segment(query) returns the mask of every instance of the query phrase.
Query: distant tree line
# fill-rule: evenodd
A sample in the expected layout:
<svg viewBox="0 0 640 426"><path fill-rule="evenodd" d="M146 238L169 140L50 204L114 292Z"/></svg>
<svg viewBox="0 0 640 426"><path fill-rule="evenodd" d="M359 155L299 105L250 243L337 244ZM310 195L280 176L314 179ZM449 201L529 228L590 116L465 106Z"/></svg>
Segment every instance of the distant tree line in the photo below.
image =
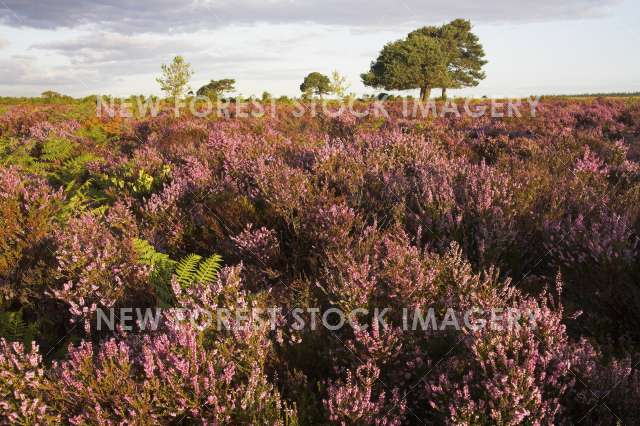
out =
<svg viewBox="0 0 640 426"><path fill-rule="evenodd" d="M362 82L367 86L389 90L403 90L420 89L420 98L423 102L430 97L433 88L440 88L444 99L447 90L475 86L485 77L482 67L487 63L484 51L478 37L471 31L472 27L469 20L457 19L440 26L425 26L409 33L405 38L391 42L384 46L377 58L372 63L368 72L361 74ZM162 64L162 76L156 79L162 89L170 99L192 94L188 85L193 72L190 65L180 56L176 56L170 65ZM299 88L304 100L315 96L322 98L326 95L333 94L341 99L347 96L348 85L344 76L334 71L331 78L319 72L311 72L304 79ZM213 100L219 100L223 94L235 91L235 79L212 80L197 90L197 96L206 96ZM262 99L273 99L269 93L264 92Z"/></svg>
<svg viewBox="0 0 640 426"><path fill-rule="evenodd" d="M368 72L361 74L362 82L367 86L389 90L403 90L420 89L420 100L428 99L433 88L441 88L443 98L448 88L456 89L466 87L476 86L486 75L481 69L486 63L484 50L477 36L472 33L470 20L457 19L441 26L425 26L409 33L405 38L391 42L384 46L376 59L372 62ZM171 63L161 65L162 75L156 79L167 98L181 98L187 95L195 95L188 85L194 73L190 64L181 56L175 56ZM333 71L331 78L319 72L310 72L299 86L303 99L309 99L315 96L322 98L326 95L332 94L339 98L356 95L347 93L349 86L345 77L337 71ZM195 94L199 96L205 96L215 101L221 99L224 95L235 91L235 80L228 78L217 80L212 80L198 89ZM47 91L42 94L43 98L52 100L65 98L61 94L51 91ZM267 92L263 92L262 100L269 100L273 97Z"/></svg>

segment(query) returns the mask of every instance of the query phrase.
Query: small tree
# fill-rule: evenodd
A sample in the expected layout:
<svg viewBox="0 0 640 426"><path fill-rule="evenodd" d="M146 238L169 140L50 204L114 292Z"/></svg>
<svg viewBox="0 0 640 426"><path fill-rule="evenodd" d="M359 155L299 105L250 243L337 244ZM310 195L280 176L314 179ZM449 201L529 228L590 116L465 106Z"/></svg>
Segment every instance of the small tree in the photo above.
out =
<svg viewBox="0 0 640 426"><path fill-rule="evenodd" d="M224 93L232 92L235 91L235 79L222 79L220 80L212 80L207 84L203 86L197 91L197 95L202 96L208 96L210 99L215 100L219 99Z"/></svg>
<svg viewBox="0 0 640 426"><path fill-rule="evenodd" d="M312 72L306 76L303 82L300 86L300 90L306 95L307 95L312 93L321 97L325 94L331 93L331 83L330 79L326 76L318 72Z"/></svg>
<svg viewBox="0 0 640 426"><path fill-rule="evenodd" d="M189 90L188 84L193 74L191 69L191 65L186 62L182 56L176 56L170 65L162 64L162 77L157 78L156 81L161 85L161 90L165 92L168 97L179 98L183 96L187 90Z"/></svg>
<svg viewBox="0 0 640 426"><path fill-rule="evenodd" d="M346 76L341 75L336 69L332 73L330 89L332 93L333 93L340 98L344 98L350 86L347 82Z"/></svg>
<svg viewBox="0 0 640 426"><path fill-rule="evenodd" d="M263 103L271 102L273 98L273 96L268 91L264 91L262 94L261 99Z"/></svg>

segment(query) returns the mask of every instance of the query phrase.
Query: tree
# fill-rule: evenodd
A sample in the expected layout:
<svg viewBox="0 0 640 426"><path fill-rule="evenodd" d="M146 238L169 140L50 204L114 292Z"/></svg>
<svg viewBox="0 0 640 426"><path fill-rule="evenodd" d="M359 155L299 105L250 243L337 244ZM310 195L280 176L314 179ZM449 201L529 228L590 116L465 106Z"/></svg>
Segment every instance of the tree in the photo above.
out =
<svg viewBox="0 0 640 426"><path fill-rule="evenodd" d="M419 88L421 100L425 101L430 95L431 89L437 87L443 89L443 96L446 96L446 89L476 86L485 76L481 68L486 63L482 46L477 36L471 32L471 22L461 19L457 19L440 27L432 26L423 27L408 34L407 38L386 44L376 60L372 62L369 72L362 74L363 83L368 86L379 87L389 90L406 90Z"/></svg>
<svg viewBox="0 0 640 426"><path fill-rule="evenodd" d="M362 80L365 85L386 90L401 90L420 89L420 96L423 101L429 98L432 88L445 86L450 83L444 81L447 77L446 57L441 42L436 38L423 35L416 36L391 42L384 46L377 59L371 63L370 71L361 75Z"/></svg>
<svg viewBox="0 0 640 426"><path fill-rule="evenodd" d="M270 102L273 100L273 96L267 91L263 91L261 98L262 102L265 103Z"/></svg>
<svg viewBox="0 0 640 426"><path fill-rule="evenodd" d="M220 80L212 80L207 84L198 89L197 94L199 96L206 96L215 101L225 93L231 92L235 91L235 79L222 79Z"/></svg>
<svg viewBox="0 0 640 426"><path fill-rule="evenodd" d="M318 72L312 72L306 76L303 82L300 86L300 90L306 95L310 94L312 93L321 97L323 94L327 94L331 92L331 83L330 79L326 76Z"/></svg>
<svg viewBox="0 0 640 426"><path fill-rule="evenodd" d="M440 27L424 27L409 34L408 38L419 36L435 37L441 41L446 56L448 76L442 87L442 97L446 99L446 89L477 86L486 76L482 69L486 63L484 50L477 36L471 32L472 27L470 21L462 19L457 19Z"/></svg>
<svg viewBox="0 0 640 426"><path fill-rule="evenodd" d="M42 92L41 97L49 99L57 98L61 98L63 96L59 93L51 90L46 90L48 91Z"/></svg>
<svg viewBox="0 0 640 426"><path fill-rule="evenodd" d="M336 69L332 73L330 88L330 91L340 98L344 98L350 86L347 82L346 76L341 75Z"/></svg>
<svg viewBox="0 0 640 426"><path fill-rule="evenodd" d="M157 78L156 81L161 85L161 90L165 92L168 97L177 98L182 97L187 90L189 90L188 84L193 74L190 64L186 63L182 56L176 56L170 65L162 64L162 77Z"/></svg>

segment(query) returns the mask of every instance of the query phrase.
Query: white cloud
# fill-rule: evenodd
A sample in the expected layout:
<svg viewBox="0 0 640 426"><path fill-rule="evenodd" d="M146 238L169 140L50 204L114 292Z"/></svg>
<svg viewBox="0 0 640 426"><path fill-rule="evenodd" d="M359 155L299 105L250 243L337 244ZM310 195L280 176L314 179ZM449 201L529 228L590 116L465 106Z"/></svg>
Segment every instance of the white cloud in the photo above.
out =
<svg viewBox="0 0 640 426"><path fill-rule="evenodd" d="M312 70L327 73L336 68L348 77L354 91L360 93L364 90L359 77L386 42L399 38L418 26L440 23L458 17L471 18L486 49L491 65L500 63L507 80L517 80L512 69L532 56L525 50L539 48L549 52L547 60L552 64L576 50L575 45L593 46L593 22L576 19L602 14L620 0L520 0L516 2L509 0L396 0L186 0L180 3L173 0L60 0L53 2L30 0L0 0L0 86L2 93L35 94L49 88L77 96L93 93L159 93L155 78L160 72L160 64L169 62L174 55L183 55L196 71L192 84L195 89L210 79L236 78L239 91L245 94L257 94L266 89L275 94L297 94L301 78ZM598 23L608 22L608 29L621 27L610 18L619 19L620 13L617 9ZM582 36L566 37L577 28L589 28ZM486 82L500 88L506 84L504 78L497 82ZM572 46L558 46L564 37ZM15 57L26 52L33 57ZM522 23L556 20L528 25ZM500 74L493 69L489 77Z"/></svg>
<svg viewBox="0 0 640 426"><path fill-rule="evenodd" d="M522 0L515 2L510 0L479 1L475 0L310 0L186 0L179 2L172 0L140 0L133 2L129 0L60 0L53 2L44 2L40 0L4 0L5 9L0 8L0 21L10 25L43 28L74 27L89 25L95 28L129 34L151 32L159 33L176 32L191 32L202 29L213 29L235 24L272 23L311 23L331 25L345 25L364 28L368 27L389 28L400 25L434 23L461 17L477 22L543 21L549 20L579 18L600 14L608 6L618 4L621 0Z"/></svg>
<svg viewBox="0 0 640 426"><path fill-rule="evenodd" d="M86 69L77 69L65 67L53 67L41 64L36 57L25 55L14 55L7 59L0 59L0 86L11 87L40 89L45 88L55 88L59 89L81 87L93 84L102 77L98 78L97 73Z"/></svg>
<svg viewBox="0 0 640 426"><path fill-rule="evenodd" d="M307 45L308 41L327 40L329 29L316 26L310 29L300 25L259 25L252 28L233 26L222 29L184 34L163 35L150 33L128 35L104 31L93 33L86 31L75 31L66 38L47 40L47 31L40 33L19 52L27 52L30 56L12 56L10 60L0 60L0 86L14 93L13 88L22 87L23 91L17 94L37 94L43 88L56 88L65 93L80 96L95 92L125 95L133 91L137 93L160 93L154 78L160 74L160 64L169 62L176 55L182 55L192 64L195 72L191 85L196 89L211 79L228 78L238 78L238 86L245 94L254 92L253 84L265 87L264 80L280 80L291 77L292 72L283 72L282 63L298 63L305 54L312 52ZM20 38L31 29L22 29L15 37ZM304 69L295 74L296 79L303 74Z"/></svg>
<svg viewBox="0 0 640 426"><path fill-rule="evenodd" d="M105 65L115 62L122 63L122 61L143 62L148 59L154 59L166 57L175 54L187 54L202 51L206 47L200 43L189 40L185 40L166 37L157 37L145 35L127 36L115 33L100 32L96 34L71 39L52 42L43 42L32 44L31 49L43 50L59 54L69 58L72 64L79 65L89 64L98 65Z"/></svg>

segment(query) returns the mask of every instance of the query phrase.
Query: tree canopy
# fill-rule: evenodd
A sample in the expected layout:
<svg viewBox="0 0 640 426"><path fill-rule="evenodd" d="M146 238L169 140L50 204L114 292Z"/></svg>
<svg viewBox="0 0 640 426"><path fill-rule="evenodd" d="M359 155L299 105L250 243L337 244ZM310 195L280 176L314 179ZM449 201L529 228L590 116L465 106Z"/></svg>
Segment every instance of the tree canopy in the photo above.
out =
<svg viewBox="0 0 640 426"><path fill-rule="evenodd" d="M47 91L42 92L41 97L50 99L55 98L59 98L63 97L63 95L57 92L51 90L47 90Z"/></svg>
<svg viewBox="0 0 640 426"><path fill-rule="evenodd" d="M427 36L437 38L441 43L447 66L448 78L444 81L448 84L434 86L444 88L457 88L477 86L486 76L482 69L486 63L484 50L477 36L471 32L472 27L470 21L462 19L457 19L439 27L424 27L409 34L407 38Z"/></svg>
<svg viewBox="0 0 640 426"><path fill-rule="evenodd" d="M300 90L305 94L312 93L321 97L322 95L330 93L332 89L330 78L318 72L312 72L306 76L303 82L300 86Z"/></svg>
<svg viewBox="0 0 640 426"><path fill-rule="evenodd" d="M420 89L421 100L425 100L429 97L432 88L442 88L444 94L447 88L457 88L475 86L485 77L481 67L486 64L484 51L477 36L471 32L471 24L468 20L458 19L439 27L433 26L423 27L408 34L406 38L389 43L384 46L377 59L371 63L370 71L361 75L364 85L391 90L399 90Z"/></svg>
<svg viewBox="0 0 640 426"><path fill-rule="evenodd" d="M197 94L199 96L207 96L212 99L217 99L225 93L231 92L235 91L235 79L222 79L220 80L212 80L207 84L198 89Z"/></svg>
<svg viewBox="0 0 640 426"><path fill-rule="evenodd" d="M186 62L182 56L176 56L170 65L162 64L162 77L157 78L156 81L160 84L161 88L169 97L176 98L182 97L189 88L188 84L193 74L190 64Z"/></svg>

